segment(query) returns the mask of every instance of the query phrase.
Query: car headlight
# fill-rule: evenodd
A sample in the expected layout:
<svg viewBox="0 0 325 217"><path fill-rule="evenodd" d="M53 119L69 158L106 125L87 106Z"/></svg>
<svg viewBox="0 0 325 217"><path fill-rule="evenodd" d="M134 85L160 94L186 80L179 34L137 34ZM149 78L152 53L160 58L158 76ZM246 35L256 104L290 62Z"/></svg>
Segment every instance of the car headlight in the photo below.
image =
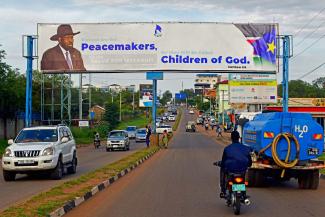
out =
<svg viewBox="0 0 325 217"><path fill-rule="evenodd" d="M122 144L124 144L126 142L123 140L119 142Z"/></svg>
<svg viewBox="0 0 325 217"><path fill-rule="evenodd" d="M42 156L45 156L54 155L54 148L50 147L49 147L45 149L44 149L42 153Z"/></svg>
<svg viewBox="0 0 325 217"><path fill-rule="evenodd" d="M3 156L6 157L12 157L13 152L8 148L7 149L6 148Z"/></svg>

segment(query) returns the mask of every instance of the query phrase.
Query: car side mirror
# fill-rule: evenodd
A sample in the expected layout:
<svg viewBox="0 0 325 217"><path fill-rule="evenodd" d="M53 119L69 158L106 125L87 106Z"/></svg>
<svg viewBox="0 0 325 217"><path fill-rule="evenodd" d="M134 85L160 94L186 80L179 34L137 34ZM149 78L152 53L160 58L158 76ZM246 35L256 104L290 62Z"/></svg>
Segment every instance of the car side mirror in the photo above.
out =
<svg viewBox="0 0 325 217"><path fill-rule="evenodd" d="M8 145L12 145L14 143L13 139L9 139L8 141Z"/></svg>
<svg viewBox="0 0 325 217"><path fill-rule="evenodd" d="M64 143L68 142L70 140L66 137L62 137L64 138L61 138L61 142Z"/></svg>

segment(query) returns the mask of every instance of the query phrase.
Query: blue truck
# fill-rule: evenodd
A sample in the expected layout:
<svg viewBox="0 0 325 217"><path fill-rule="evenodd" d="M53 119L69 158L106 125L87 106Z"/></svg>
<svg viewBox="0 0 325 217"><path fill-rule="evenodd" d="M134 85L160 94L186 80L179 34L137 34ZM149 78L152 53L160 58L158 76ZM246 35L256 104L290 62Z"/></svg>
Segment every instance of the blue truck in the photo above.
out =
<svg viewBox="0 0 325 217"><path fill-rule="evenodd" d="M247 180L250 186L257 187L264 186L267 178L273 178L282 181L287 181L293 178L298 179L299 188L304 189L317 189L319 184L319 179L320 175L319 170L325 168L324 161L318 159L322 154L324 150L324 129L314 120L310 114L304 113L276 112L266 113L257 114L254 119L245 123L243 128L242 137L242 143L252 148L252 156L253 162L252 166L247 173Z"/></svg>

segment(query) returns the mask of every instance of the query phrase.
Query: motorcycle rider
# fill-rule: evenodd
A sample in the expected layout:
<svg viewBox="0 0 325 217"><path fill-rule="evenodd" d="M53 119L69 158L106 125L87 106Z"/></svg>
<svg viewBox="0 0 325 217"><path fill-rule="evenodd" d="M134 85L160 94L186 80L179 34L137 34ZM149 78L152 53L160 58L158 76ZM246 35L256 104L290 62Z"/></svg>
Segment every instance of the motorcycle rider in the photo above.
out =
<svg viewBox="0 0 325 217"><path fill-rule="evenodd" d="M221 166L220 173L220 185L221 191L220 196L221 198L225 198L226 194L227 178L228 173L232 173L241 174L245 175L246 171L252 164L252 162L250 154L250 148L246 146L239 142L240 136L238 131L232 131L231 136L232 144L228 145L230 146L225 147L223 154L221 163L220 168Z"/></svg>
<svg viewBox="0 0 325 217"><path fill-rule="evenodd" d="M94 138L94 144L95 148L98 148L100 144L100 136L98 132L96 132Z"/></svg>

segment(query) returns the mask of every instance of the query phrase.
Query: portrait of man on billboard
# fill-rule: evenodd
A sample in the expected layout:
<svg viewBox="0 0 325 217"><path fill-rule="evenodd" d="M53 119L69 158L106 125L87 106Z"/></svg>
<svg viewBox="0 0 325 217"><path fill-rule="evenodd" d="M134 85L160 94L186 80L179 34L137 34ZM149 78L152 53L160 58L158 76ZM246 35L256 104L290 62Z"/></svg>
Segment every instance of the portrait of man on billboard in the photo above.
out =
<svg viewBox="0 0 325 217"><path fill-rule="evenodd" d="M85 71L85 69L82 57L80 51L79 51L73 47L74 40L74 36L81 32L73 32L71 25L67 24L63 24L58 26L57 33L50 38L51 41L57 41L58 43L57 45L45 51L42 57L41 62L41 70L56 71L62 70L63 71L68 71L72 70L79 71Z"/></svg>

